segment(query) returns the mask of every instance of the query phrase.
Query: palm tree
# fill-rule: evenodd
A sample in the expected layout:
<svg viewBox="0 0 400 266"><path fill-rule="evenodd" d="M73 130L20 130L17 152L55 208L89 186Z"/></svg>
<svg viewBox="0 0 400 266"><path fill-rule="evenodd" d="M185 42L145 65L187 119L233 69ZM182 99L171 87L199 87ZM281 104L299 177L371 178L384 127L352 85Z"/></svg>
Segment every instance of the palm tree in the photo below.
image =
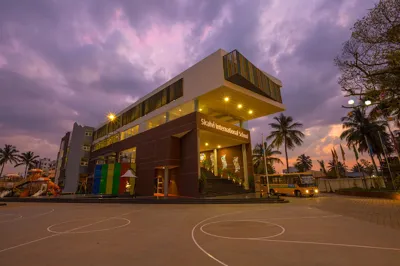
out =
<svg viewBox="0 0 400 266"><path fill-rule="evenodd" d="M371 119L367 117L365 109L360 108L356 108L345 117L342 117L343 126L344 130L339 138L347 140L347 146L350 147L354 145L358 146L358 151L363 152L370 150L372 152L369 152L372 161L376 172L378 172L376 164L374 159L373 154L377 155L379 160L384 152L382 148L380 143L380 139L378 133L379 132L382 138L382 141L387 150L390 151L391 147L388 134L385 130L387 123L383 121L376 121Z"/></svg>
<svg viewBox="0 0 400 266"><path fill-rule="evenodd" d="M18 155L19 161L15 166L16 167L23 165L25 165L25 179L27 174L28 169L34 168L36 164L36 160L40 157L38 155L34 155L34 153L30 151L23 153L20 155Z"/></svg>
<svg viewBox="0 0 400 266"><path fill-rule="evenodd" d="M321 171L326 175L327 175L327 171L326 169L324 160L317 160L318 164L319 163Z"/></svg>
<svg viewBox="0 0 400 266"><path fill-rule="evenodd" d="M293 124L293 118L290 116L285 116L284 114L280 114L280 116L272 118L279 123L270 123L269 125L274 129L267 138L267 140L273 139L271 145L275 146L275 147L279 148L284 144L286 160L287 172L289 172L289 168L287 148L293 150L296 146L300 146L303 142L304 135L301 131L297 130L303 126L301 123L295 122Z"/></svg>
<svg viewBox="0 0 400 266"><path fill-rule="evenodd" d="M15 146L7 144L6 144L2 150L0 147L0 163L1 167L0 176L1 178L4 168L5 164L10 163L14 163L14 164L18 163L18 159L17 155L18 151Z"/></svg>
<svg viewBox="0 0 400 266"><path fill-rule="evenodd" d="M278 158L273 156L276 155L280 155L281 153L280 151L276 150L274 150L272 145L268 145L268 147L266 142L264 142L265 154L268 172L272 172L274 171L273 164L276 163L282 164L282 161ZM260 143L258 143L253 150L253 165L255 170L256 168L256 172L260 173L263 171L265 171L264 167L263 154L263 145Z"/></svg>
<svg viewBox="0 0 400 266"><path fill-rule="evenodd" d="M340 175L345 176L347 168L347 166L342 163L343 162L338 161L337 166L339 174ZM330 160L328 163L328 171L335 174L336 176L336 165L334 160Z"/></svg>
<svg viewBox="0 0 400 266"><path fill-rule="evenodd" d="M356 163L356 165L355 163L351 169L352 172L364 172L365 169L364 168L360 163Z"/></svg>
<svg viewBox="0 0 400 266"><path fill-rule="evenodd" d="M306 156L305 154L302 154L297 158L295 166L300 172L305 172L311 170L313 165L310 156Z"/></svg>

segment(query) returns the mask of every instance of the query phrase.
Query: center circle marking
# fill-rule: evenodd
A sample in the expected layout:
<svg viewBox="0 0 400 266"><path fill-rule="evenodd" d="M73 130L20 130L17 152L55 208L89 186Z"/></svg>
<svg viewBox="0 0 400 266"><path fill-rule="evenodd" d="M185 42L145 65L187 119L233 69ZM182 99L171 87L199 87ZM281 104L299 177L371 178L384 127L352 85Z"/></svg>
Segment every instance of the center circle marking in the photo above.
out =
<svg viewBox="0 0 400 266"><path fill-rule="evenodd" d="M204 234L218 238L230 239L234 240L257 240L268 239L276 237L281 235L285 233L285 228L282 226L278 224L273 223L261 220L222 220L224 221L219 221L211 222L204 224L200 227L200 229ZM214 234L207 232L204 228L210 225L219 223L223 223L226 222L250 222L261 223L275 226L280 228L281 230L280 232L270 236L260 237L235 237L223 236Z"/></svg>

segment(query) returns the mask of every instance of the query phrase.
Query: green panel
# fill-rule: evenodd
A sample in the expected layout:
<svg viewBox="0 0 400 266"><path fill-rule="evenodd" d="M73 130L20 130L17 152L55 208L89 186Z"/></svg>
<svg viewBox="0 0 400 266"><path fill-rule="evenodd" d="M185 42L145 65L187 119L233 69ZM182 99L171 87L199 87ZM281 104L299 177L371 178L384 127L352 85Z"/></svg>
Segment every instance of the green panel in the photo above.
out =
<svg viewBox="0 0 400 266"><path fill-rule="evenodd" d="M102 165L101 175L100 186L100 194L105 194L106 192L107 178L108 166L109 165L106 164Z"/></svg>
<svg viewBox="0 0 400 266"><path fill-rule="evenodd" d="M114 167L114 173L113 180L112 193L113 195L117 195L119 190L120 181L121 169L121 165L120 163L116 163Z"/></svg>

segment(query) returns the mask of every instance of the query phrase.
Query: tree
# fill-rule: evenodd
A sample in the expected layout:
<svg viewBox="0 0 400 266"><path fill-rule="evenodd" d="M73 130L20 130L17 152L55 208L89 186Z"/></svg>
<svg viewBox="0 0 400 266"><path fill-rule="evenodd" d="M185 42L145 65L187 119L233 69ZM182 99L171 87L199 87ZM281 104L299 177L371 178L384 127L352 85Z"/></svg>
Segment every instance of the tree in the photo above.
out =
<svg viewBox="0 0 400 266"><path fill-rule="evenodd" d="M265 154L266 161L267 165L268 173L272 174L275 173L275 168L274 170L273 164L276 163L282 164L282 161L278 158L273 156L276 155L280 155L281 153L280 151L276 150L274 150L272 145L268 145L268 147L266 142L264 142ZM263 145L260 143L258 143L253 150L253 165L256 173L257 173L261 174L265 172L264 168L263 153Z"/></svg>
<svg viewBox="0 0 400 266"><path fill-rule="evenodd" d="M318 164L319 162L320 167L320 171L321 171L326 175L327 175L327 171L326 169L324 160L317 160Z"/></svg>
<svg viewBox="0 0 400 266"><path fill-rule="evenodd" d="M338 161L337 164L338 171L340 176L346 176L347 166L345 166L342 162ZM328 163L328 171L333 175L337 176L336 173L336 165L334 160L330 160Z"/></svg>
<svg viewBox="0 0 400 266"><path fill-rule="evenodd" d="M364 172L365 170L363 166L364 165L359 164L361 163L356 163L356 165L355 163L351 169L352 172L360 172L360 171Z"/></svg>
<svg viewBox="0 0 400 266"><path fill-rule="evenodd" d="M374 170L374 166L368 161L364 159L362 159L361 158L360 163L362 167L363 172L370 176L372 175Z"/></svg>
<svg viewBox="0 0 400 266"><path fill-rule="evenodd" d="M368 99L375 103L382 103L386 112L396 118L398 124L400 120L400 15L400 1L396 0L383 0L376 4L374 8L370 10L368 14L353 25L351 38L343 44L342 54L335 59L335 63L338 67L341 73L339 81L343 91L349 96L358 96L362 99Z"/></svg>
<svg viewBox="0 0 400 266"><path fill-rule="evenodd" d="M14 166L17 167L23 165L25 165L25 177L26 179L28 169L34 168L36 164L36 160L40 157L38 155L34 155L34 153L30 151L23 153L20 155L18 155L18 160L19 162Z"/></svg>
<svg viewBox="0 0 400 266"><path fill-rule="evenodd" d="M304 134L298 129L304 126L300 123L296 122L293 123L293 118L290 116L286 116L282 114L278 117L272 118L279 123L270 123L269 125L274 129L267 138L267 140L273 139L271 144L275 147L279 148L284 145L286 161L287 171L288 173L289 171L288 154L287 150L289 149L293 150L296 146L300 146L303 142Z"/></svg>
<svg viewBox="0 0 400 266"><path fill-rule="evenodd" d="M296 163L294 166L298 169L299 172L305 172L311 170L313 165L310 156L306 156L305 154L302 154L297 158Z"/></svg>
<svg viewBox="0 0 400 266"><path fill-rule="evenodd" d="M18 151L15 146L7 144L6 144L2 150L0 147L0 163L1 167L0 176L1 178L4 168L5 164L10 163L14 163L14 164L18 163Z"/></svg>
<svg viewBox="0 0 400 266"><path fill-rule="evenodd" d="M381 145L380 140L379 133L387 150L392 150L390 140L389 134L385 130L387 123L383 121L375 121L367 117L366 113L365 108L361 108L357 107L345 117L342 117L343 127L346 130L342 132L340 139L345 139L349 148L353 145L357 146L359 152L369 151L370 156L377 173L377 169L375 161L373 157L374 153L380 159L384 152Z"/></svg>

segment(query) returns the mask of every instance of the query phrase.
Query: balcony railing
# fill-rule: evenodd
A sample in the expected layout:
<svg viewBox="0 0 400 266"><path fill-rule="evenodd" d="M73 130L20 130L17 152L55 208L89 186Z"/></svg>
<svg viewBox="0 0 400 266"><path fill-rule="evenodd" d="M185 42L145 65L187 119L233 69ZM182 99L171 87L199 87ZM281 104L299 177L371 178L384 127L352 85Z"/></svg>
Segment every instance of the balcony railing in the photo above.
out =
<svg viewBox="0 0 400 266"><path fill-rule="evenodd" d="M240 86L248 89L254 92L269 98L282 104L282 100L280 90L280 86L274 82L266 75L236 50L235 50L223 56L223 63L225 79Z"/></svg>

